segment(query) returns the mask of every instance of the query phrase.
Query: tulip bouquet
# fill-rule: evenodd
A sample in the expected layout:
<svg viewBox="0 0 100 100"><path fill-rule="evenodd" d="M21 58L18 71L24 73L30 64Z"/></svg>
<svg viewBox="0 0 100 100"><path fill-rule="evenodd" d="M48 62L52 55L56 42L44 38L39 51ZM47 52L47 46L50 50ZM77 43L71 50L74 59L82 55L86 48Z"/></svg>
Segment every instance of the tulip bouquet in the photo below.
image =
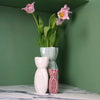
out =
<svg viewBox="0 0 100 100"><path fill-rule="evenodd" d="M24 9L27 13L32 14L33 17L37 26L38 36L38 43L40 47L57 47L58 44L60 40L61 35L60 37L60 35L61 31L60 33L60 27L63 22L67 19L68 20L70 19L69 16L70 13L72 13L70 10L70 9L67 5L66 3L63 8L59 9L61 10L57 12L57 17L56 19L56 14L52 14L49 19L49 24L48 26L44 26L43 20L42 20L40 16L37 16L37 19L34 14L35 10L34 6L35 2L31 3L33 4L27 4L25 8L22 8L23 11Z"/></svg>

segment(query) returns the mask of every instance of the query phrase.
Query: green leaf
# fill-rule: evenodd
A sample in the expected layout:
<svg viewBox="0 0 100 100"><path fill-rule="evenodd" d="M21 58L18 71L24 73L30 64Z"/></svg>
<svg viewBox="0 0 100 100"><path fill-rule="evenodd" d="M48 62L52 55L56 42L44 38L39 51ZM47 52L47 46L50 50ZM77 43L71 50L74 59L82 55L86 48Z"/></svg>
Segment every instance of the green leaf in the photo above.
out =
<svg viewBox="0 0 100 100"><path fill-rule="evenodd" d="M48 42L47 37L46 39L43 35L43 44L42 42L43 46L41 47L48 47L48 45L47 42L48 44L47 40Z"/></svg>
<svg viewBox="0 0 100 100"><path fill-rule="evenodd" d="M42 35L38 37L38 43L40 47L48 47L48 42L47 38L44 37L44 35Z"/></svg>
<svg viewBox="0 0 100 100"><path fill-rule="evenodd" d="M38 36L38 43L41 48L42 44L42 36L40 36L42 35Z"/></svg>
<svg viewBox="0 0 100 100"><path fill-rule="evenodd" d="M56 37L55 46L57 47L61 37L61 28L62 27L58 26L56 32Z"/></svg>
<svg viewBox="0 0 100 100"><path fill-rule="evenodd" d="M49 29L50 29L49 26L45 26L44 29L44 35L46 39Z"/></svg>
<svg viewBox="0 0 100 100"><path fill-rule="evenodd" d="M56 38L56 31L50 35L50 47L54 47Z"/></svg>
<svg viewBox="0 0 100 100"><path fill-rule="evenodd" d="M51 38L49 37L54 33L52 28L51 27L48 31L47 36L47 38Z"/></svg>
<svg viewBox="0 0 100 100"><path fill-rule="evenodd" d="M38 25L37 29L40 34L42 34L44 31L44 24L40 16L38 16Z"/></svg>
<svg viewBox="0 0 100 100"><path fill-rule="evenodd" d="M37 29L39 34L38 35L38 43L40 47L43 47L44 45L43 37L44 29L44 24L40 16L38 16L38 25Z"/></svg>
<svg viewBox="0 0 100 100"><path fill-rule="evenodd" d="M55 14L52 14L50 18L49 19L49 26L52 28L54 28L56 23L56 19Z"/></svg>

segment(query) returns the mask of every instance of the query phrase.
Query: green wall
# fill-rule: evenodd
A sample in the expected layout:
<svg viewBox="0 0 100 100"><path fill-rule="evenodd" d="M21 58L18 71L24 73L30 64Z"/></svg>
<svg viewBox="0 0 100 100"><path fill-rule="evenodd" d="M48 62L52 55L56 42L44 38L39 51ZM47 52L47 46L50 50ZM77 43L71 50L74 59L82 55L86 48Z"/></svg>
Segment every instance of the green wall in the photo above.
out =
<svg viewBox="0 0 100 100"><path fill-rule="evenodd" d="M39 50L39 46L37 44L37 33L35 24L31 15L27 14L26 13L25 11L21 11L21 9L19 9L7 7L0 6L0 85L4 85L19 84L32 84L34 79L34 73L36 69L34 62L34 57L36 56L40 56ZM38 12L42 17L45 23L46 21L47 23L49 16L52 14L48 13L43 13ZM45 24L47 24L46 22Z"/></svg>
<svg viewBox="0 0 100 100"><path fill-rule="evenodd" d="M60 44L58 45L60 46L58 59L57 61L59 68L59 72L60 82L73 85L94 92L100 93L100 47L99 45L100 41L99 36L100 38L100 19L99 21L100 15L99 11L100 7L100 0L91 0L90 2L83 6L77 9L73 12L72 20L64 22L62 28L62 39ZM27 14L19 9L1 6L0 9L0 85L23 84L33 84L34 77L34 73L36 69L34 62L34 57L36 56L40 56L39 47L36 40L37 38L37 33L35 24L34 24L32 16ZM48 13L39 12L43 19L46 23L47 24L49 16L52 14Z"/></svg>
<svg viewBox="0 0 100 100"><path fill-rule="evenodd" d="M63 65L61 74L63 78L61 78L61 81L65 83L71 84L78 87L89 90L90 91L100 93L100 10L100 0L91 0L90 2L83 6L79 8L73 12L73 17L72 21L67 24L70 24L66 27L65 34L65 39L67 39L62 41L65 41L62 47L64 52L62 55L63 60L62 61Z"/></svg>

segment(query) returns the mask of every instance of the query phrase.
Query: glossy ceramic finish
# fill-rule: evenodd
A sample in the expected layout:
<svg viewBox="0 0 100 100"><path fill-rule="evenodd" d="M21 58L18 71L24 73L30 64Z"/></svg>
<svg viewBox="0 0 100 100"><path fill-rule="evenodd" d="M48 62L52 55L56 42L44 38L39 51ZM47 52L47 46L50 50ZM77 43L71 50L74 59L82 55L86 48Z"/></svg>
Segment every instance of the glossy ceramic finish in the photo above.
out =
<svg viewBox="0 0 100 100"><path fill-rule="evenodd" d="M49 69L58 69L58 67L55 61L58 55L58 48L54 47L41 47L40 50L41 56L44 57L48 57L49 59Z"/></svg>
<svg viewBox="0 0 100 100"><path fill-rule="evenodd" d="M49 92L52 94L56 94L58 91L58 81L57 77L58 73L58 69L49 69L49 73L50 77L49 82Z"/></svg>
<svg viewBox="0 0 100 100"><path fill-rule="evenodd" d="M48 84L48 76L47 69L46 69L48 65L49 61L48 57L35 57L35 63L37 67L36 74L35 72L34 84L36 92L40 94L43 94L47 92Z"/></svg>
<svg viewBox="0 0 100 100"><path fill-rule="evenodd" d="M47 57L51 60L56 60L58 53L58 48L52 47L42 47L40 48L41 56L46 57Z"/></svg>

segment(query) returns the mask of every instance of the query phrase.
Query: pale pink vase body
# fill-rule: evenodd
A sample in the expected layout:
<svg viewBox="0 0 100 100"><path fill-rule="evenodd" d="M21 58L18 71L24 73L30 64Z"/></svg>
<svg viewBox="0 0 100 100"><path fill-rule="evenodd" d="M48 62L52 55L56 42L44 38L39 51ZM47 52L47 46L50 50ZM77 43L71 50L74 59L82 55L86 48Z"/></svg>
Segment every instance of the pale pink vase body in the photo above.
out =
<svg viewBox="0 0 100 100"><path fill-rule="evenodd" d="M50 60L46 57L35 57L35 63L37 67L36 74L35 72L34 85L35 89L37 93L42 94L46 93L48 88L48 75L47 68L49 61Z"/></svg>
<svg viewBox="0 0 100 100"><path fill-rule="evenodd" d="M58 91L58 81L57 77L58 73L58 69L49 69L49 73L50 77L49 82L49 92L52 94L56 94Z"/></svg>

